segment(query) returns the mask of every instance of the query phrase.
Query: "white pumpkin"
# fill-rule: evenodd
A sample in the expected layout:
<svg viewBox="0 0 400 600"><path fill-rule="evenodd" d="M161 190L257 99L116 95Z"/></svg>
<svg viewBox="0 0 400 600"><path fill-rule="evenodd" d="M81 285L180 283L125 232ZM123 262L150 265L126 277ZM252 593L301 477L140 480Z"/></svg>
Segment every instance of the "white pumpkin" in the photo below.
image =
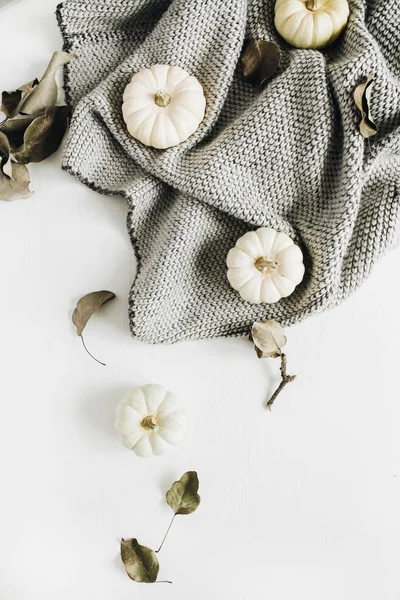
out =
<svg viewBox="0 0 400 600"><path fill-rule="evenodd" d="M227 260L228 271L227 276L232 287L239 292L242 298L246 301L253 304L278 302L281 298L289 296L298 284L302 281L305 271L302 251L292 240L288 235L263 226L255 231L249 232L242 236L228 253Z"/></svg>
<svg viewBox="0 0 400 600"><path fill-rule="evenodd" d="M275 9L275 27L282 37L291 45L298 48L322 48L334 42L346 26L349 16L349 6L347 0L276 0Z"/></svg>
<svg viewBox="0 0 400 600"><path fill-rule="evenodd" d="M175 396L160 385L150 384L141 387L137 387L130 390L117 407L116 414L115 427L124 446L133 450L139 457L147 457L164 454L167 450L169 444L175 445L181 441L185 428L185 411L178 406Z"/></svg>
<svg viewBox="0 0 400 600"><path fill-rule="evenodd" d="M123 98L122 114L130 134L145 145L160 149L165 149L180 144L191 136L198 128L204 117L206 102L202 87L197 79L178 66L160 65L155 65L150 68L144 69L135 74L125 90Z"/></svg>

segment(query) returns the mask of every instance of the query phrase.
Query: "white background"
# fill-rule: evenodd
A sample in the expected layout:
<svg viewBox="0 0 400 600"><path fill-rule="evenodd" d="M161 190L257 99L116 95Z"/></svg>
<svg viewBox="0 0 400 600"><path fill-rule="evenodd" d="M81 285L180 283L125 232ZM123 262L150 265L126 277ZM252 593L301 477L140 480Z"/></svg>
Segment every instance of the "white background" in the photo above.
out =
<svg viewBox="0 0 400 600"><path fill-rule="evenodd" d="M280 600L398 600L400 596L399 563L400 535L399 268L399 250L385 257L363 288L341 307L288 330L289 372L298 373L296 382L288 386L269 414L262 405L278 382L278 361L258 361L249 341L242 339L191 342L170 346L149 346L131 339L128 328L127 295L135 273L134 255L125 229L126 209L123 199L100 196L61 171L59 154L31 169L35 194L30 199L0 204L0 400L0 600L118 600L172 598L252 600L259 597ZM164 457L142 460L121 446L112 428L117 402L131 386L159 382L175 392L187 410L189 423L186 440ZM1 89L11 89L42 73L53 51L62 47L54 16L55 0L23 0L0 11ZM202 504L192 516L178 517L160 556L160 579L172 579L173 585L139 585L128 579L119 558L119 538L131 536L152 547L158 546L172 514L163 497L170 484L187 470L198 470ZM93 352L108 363L106 368L95 363L84 352L70 319L77 298L96 289L111 289L119 297L91 319L85 337Z"/></svg>

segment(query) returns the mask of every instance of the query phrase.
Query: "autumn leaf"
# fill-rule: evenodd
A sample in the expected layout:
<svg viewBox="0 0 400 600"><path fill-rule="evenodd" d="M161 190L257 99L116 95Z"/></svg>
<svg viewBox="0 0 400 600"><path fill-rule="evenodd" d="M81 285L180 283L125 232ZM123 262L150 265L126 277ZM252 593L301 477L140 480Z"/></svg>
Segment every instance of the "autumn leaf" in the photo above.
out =
<svg viewBox="0 0 400 600"><path fill-rule="evenodd" d="M0 174L7 176L8 178L12 178L12 165L10 153L10 147L8 139L0 130Z"/></svg>
<svg viewBox="0 0 400 600"><path fill-rule="evenodd" d="M273 76L277 70L280 62L280 48L275 44L265 40L254 40L248 44L242 58L242 66L244 77L250 81L255 86L260 89L263 87L267 80Z"/></svg>
<svg viewBox="0 0 400 600"><path fill-rule="evenodd" d="M34 116L20 116L6 120L2 126L1 131L7 136L11 149L15 151L23 144L24 139L24 135L27 128L32 122L36 117Z"/></svg>
<svg viewBox="0 0 400 600"><path fill-rule="evenodd" d="M79 300L72 316L72 321L76 327L78 336L81 337L83 345L88 354L95 360L104 366L106 365L94 357L87 348L83 336L83 332L91 316L103 305L116 297L113 292L102 290L104 291L98 291L87 294Z"/></svg>
<svg viewBox="0 0 400 600"><path fill-rule="evenodd" d="M151 549L145 546L141 546L135 538L127 540L121 539L121 558L124 564L126 572L131 579L139 583L154 583L157 579L159 568L159 562L156 553Z"/></svg>
<svg viewBox="0 0 400 600"><path fill-rule="evenodd" d="M359 124L360 134L366 139L368 139L377 133L377 127L373 120L370 109L371 97L371 90L372 90L374 74L370 73L368 77L365 81L358 85L354 92L354 100L357 107L361 114L362 118Z"/></svg>
<svg viewBox="0 0 400 600"><path fill-rule="evenodd" d="M259 358L276 358L280 356L282 348L284 347L287 341L283 328L276 320L269 320L261 322L255 322L251 331L251 340L253 341L256 352Z"/></svg>
<svg viewBox="0 0 400 600"><path fill-rule="evenodd" d="M60 145L68 125L68 121L70 113L70 108L66 106L55 106L46 109L45 114L33 120L28 126L24 134L24 144L22 150L13 154L16 161L22 164L26 164L32 162L37 163L47 158L57 150Z"/></svg>
<svg viewBox="0 0 400 600"><path fill-rule="evenodd" d="M7 201L31 197L32 193L29 188L30 179L29 172L26 166L14 163L12 163L12 176L8 177L0 172L0 200Z"/></svg>
<svg viewBox="0 0 400 600"><path fill-rule="evenodd" d="M35 114L39 112L55 105L57 101L58 92L58 88L56 80L56 75L58 68L72 60L76 56L62 51L56 51L53 55L45 72L38 85L33 90L22 104L19 110L22 114Z"/></svg>
<svg viewBox="0 0 400 600"><path fill-rule="evenodd" d="M176 515L186 515L190 514L196 510L200 503L200 497L198 493L199 483L197 473L194 471L189 471L184 474L179 481L176 481L167 492L166 497L167 502Z"/></svg>
<svg viewBox="0 0 400 600"><path fill-rule="evenodd" d="M22 103L38 84L39 83L37 79L35 79L21 86L17 89L13 91L2 91L2 97L1 112L3 112L9 119L18 113Z"/></svg>

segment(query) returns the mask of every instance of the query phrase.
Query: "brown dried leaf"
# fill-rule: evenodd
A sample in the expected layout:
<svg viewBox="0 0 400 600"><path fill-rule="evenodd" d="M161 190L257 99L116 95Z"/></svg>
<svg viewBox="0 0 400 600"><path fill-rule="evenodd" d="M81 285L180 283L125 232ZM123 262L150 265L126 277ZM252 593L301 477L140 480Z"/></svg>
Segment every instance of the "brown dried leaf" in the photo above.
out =
<svg viewBox="0 0 400 600"><path fill-rule="evenodd" d="M70 110L69 106L55 106L46 109L45 114L33 120L26 130L24 136L24 145L21 151L13 153L16 161L23 164L33 162L37 163L45 159L55 152L60 145L68 125Z"/></svg>
<svg viewBox="0 0 400 600"><path fill-rule="evenodd" d="M371 93L373 83L374 73L370 73L368 77L365 81L358 85L354 92L354 100L357 107L361 114L362 118L359 124L360 134L367 139L373 136L377 133L377 127L373 120L370 109Z"/></svg>
<svg viewBox="0 0 400 600"><path fill-rule="evenodd" d="M0 200L7 201L22 198L27 198L33 194L29 189L30 178L27 166L14 163L12 163L12 178L5 176L0 171Z"/></svg>
<svg viewBox="0 0 400 600"><path fill-rule="evenodd" d="M83 296L78 302L72 316L72 320L76 327L78 336L81 336L84 329L91 316L102 306L109 301L115 298L115 294L109 291L96 291Z"/></svg>
<svg viewBox="0 0 400 600"><path fill-rule="evenodd" d="M11 149L15 151L23 144L24 136L25 132L27 128L32 122L36 117L34 116L22 116L20 115L16 117L8 119L1 128L1 130L8 138Z"/></svg>
<svg viewBox="0 0 400 600"><path fill-rule="evenodd" d="M3 90L2 97L1 112L3 112L9 119L18 113L22 103L37 85L38 85L39 81L35 79L21 86L16 90L8 92Z"/></svg>
<svg viewBox="0 0 400 600"><path fill-rule="evenodd" d="M264 40L254 40L249 43L242 58L242 66L244 77L257 87L262 88L266 81L273 76L278 68L280 61L280 50L278 46L271 42Z"/></svg>
<svg viewBox="0 0 400 600"><path fill-rule="evenodd" d="M10 152L10 147L8 139L0 130L0 174L7 176L7 177L12 178L12 166Z"/></svg>
<svg viewBox="0 0 400 600"><path fill-rule="evenodd" d="M136 538L127 540L121 539L121 558L124 564L126 572L131 579L139 583L152 583L156 582L159 570L159 562L156 554L152 549L140 545Z"/></svg>
<svg viewBox="0 0 400 600"><path fill-rule="evenodd" d="M269 320L262 322L255 322L251 331L251 340L253 341L256 352L259 358L276 358L280 356L282 348L284 347L287 341L283 328L276 320Z"/></svg>
<svg viewBox="0 0 400 600"><path fill-rule="evenodd" d="M58 90L56 79L56 74L59 67L72 60L76 56L62 51L56 51L53 55L45 72L39 83L23 103L19 110L22 114L35 114L47 108L54 106L57 102Z"/></svg>
<svg viewBox="0 0 400 600"><path fill-rule="evenodd" d="M198 493L199 483L197 473L194 471L189 471L184 474L179 481L174 482L166 495L167 502L176 515L186 515L190 514L196 510L200 503L200 497Z"/></svg>

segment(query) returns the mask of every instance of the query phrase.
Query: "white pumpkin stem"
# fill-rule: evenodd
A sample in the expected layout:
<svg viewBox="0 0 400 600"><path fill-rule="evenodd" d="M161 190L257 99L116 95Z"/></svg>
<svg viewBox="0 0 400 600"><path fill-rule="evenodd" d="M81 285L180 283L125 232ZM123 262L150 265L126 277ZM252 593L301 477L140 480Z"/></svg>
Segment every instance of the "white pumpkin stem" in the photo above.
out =
<svg viewBox="0 0 400 600"><path fill-rule="evenodd" d="M280 365L281 377L282 379L280 384L267 403L266 407L270 410L277 397L285 387L289 383L296 379L296 375L287 375L286 369L287 367L287 356L283 353L281 355L281 367Z"/></svg>
<svg viewBox="0 0 400 600"><path fill-rule="evenodd" d="M163 90L159 90L155 95L154 100L155 98L155 103L160 107L167 107L171 100L171 96L167 92Z"/></svg>
<svg viewBox="0 0 400 600"><path fill-rule="evenodd" d="M268 260L265 256L260 256L255 262L255 267L262 273L270 273L278 267L278 263L275 261Z"/></svg>
<svg viewBox="0 0 400 600"><path fill-rule="evenodd" d="M147 430L152 430L156 429L158 425L157 420L153 415L148 415L142 419L141 424L142 427Z"/></svg>
<svg viewBox="0 0 400 600"><path fill-rule="evenodd" d="M162 541L159 547L155 552L158 553L160 552L163 546L167 536L171 528L173 523L176 516L176 513L175 513L166 532Z"/></svg>
<svg viewBox="0 0 400 600"><path fill-rule="evenodd" d="M311 11L316 11L320 9L321 7L321 0L307 0L306 3L306 8Z"/></svg>

